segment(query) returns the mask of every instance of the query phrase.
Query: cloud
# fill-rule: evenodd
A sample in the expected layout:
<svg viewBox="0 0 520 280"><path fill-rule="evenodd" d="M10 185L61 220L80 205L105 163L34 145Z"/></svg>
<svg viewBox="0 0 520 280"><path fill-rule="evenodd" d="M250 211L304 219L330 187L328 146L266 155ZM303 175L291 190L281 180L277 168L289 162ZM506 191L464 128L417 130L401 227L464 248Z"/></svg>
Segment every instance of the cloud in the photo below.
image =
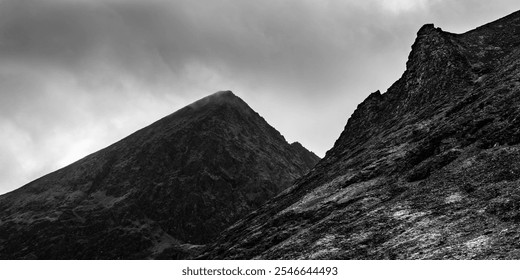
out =
<svg viewBox="0 0 520 280"><path fill-rule="evenodd" d="M410 1L406 0L334 1L291 0L281 1L242 1L220 0L203 1L129 0L2 0L0 4L0 131L4 139L0 149L0 193L13 189L99 149L201 97L223 89L231 89L262 115L290 141L297 141L321 155L332 146L353 110L369 93L379 89L383 91L402 74L410 47L420 26L430 21L446 30L460 32L500 17L518 8L514 1Z"/></svg>
<svg viewBox="0 0 520 280"><path fill-rule="evenodd" d="M428 5L432 3L432 0L428 1L429 0L386 0L384 1L378 1L378 2L383 8L388 10L394 13L399 13L418 10L419 9L425 9Z"/></svg>

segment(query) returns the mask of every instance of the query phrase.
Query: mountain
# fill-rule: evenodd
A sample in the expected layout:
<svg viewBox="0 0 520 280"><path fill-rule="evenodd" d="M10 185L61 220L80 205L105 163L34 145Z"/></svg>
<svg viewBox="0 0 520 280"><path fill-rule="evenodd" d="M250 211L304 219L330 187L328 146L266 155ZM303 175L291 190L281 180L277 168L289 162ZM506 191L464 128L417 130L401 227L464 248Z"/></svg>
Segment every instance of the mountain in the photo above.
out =
<svg viewBox="0 0 520 280"><path fill-rule="evenodd" d="M45 259L123 259L160 257L166 249L170 258L185 258L200 249L199 245L212 241L224 228L258 207L310 170L320 158L297 143L288 144L283 136L242 100L229 91L216 93L191 104L108 147L0 197L0 259L32 258Z"/></svg>
<svg viewBox="0 0 520 280"><path fill-rule="evenodd" d="M228 228L216 242L207 248L199 258L262 259L520 259L520 11L463 34L452 34L428 24L419 30L408 59L405 72L383 95L378 91L371 94L357 107L334 146L311 172L259 209Z"/></svg>

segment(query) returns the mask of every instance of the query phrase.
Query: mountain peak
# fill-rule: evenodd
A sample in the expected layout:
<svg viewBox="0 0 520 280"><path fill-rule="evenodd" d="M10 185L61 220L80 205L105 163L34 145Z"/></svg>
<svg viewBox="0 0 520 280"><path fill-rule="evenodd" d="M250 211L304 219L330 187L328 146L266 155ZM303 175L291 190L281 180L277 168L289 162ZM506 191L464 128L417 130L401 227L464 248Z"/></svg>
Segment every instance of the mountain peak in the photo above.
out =
<svg viewBox="0 0 520 280"><path fill-rule="evenodd" d="M463 34L445 32L431 24L424 25L419 31L410 53L405 72L384 94L373 93L359 106L349 119L344 131L333 147L313 170L297 181L295 185L222 234L218 241L199 258L269 259L518 259L520 255L516 245L520 237L519 187L520 171L517 164L520 158L520 55L520 11L506 17Z"/></svg>
<svg viewBox="0 0 520 280"><path fill-rule="evenodd" d="M0 196L0 259L12 258L77 259L149 258L163 255L173 258L183 258L197 251L200 245L211 241L225 228L291 185L293 181L305 174L315 165L319 158L301 146L290 145L281 134L243 101L230 91L220 91L199 100L140 130L108 147L8 194ZM24 218L24 226L17 227L19 217L51 217L50 219ZM15 233L23 238L14 239L9 236Z"/></svg>
<svg viewBox="0 0 520 280"><path fill-rule="evenodd" d="M240 98L231 91L229 90L225 90L227 91L219 91L205 97L200 100L205 100L209 102L219 102L232 101L241 100Z"/></svg>
<svg viewBox="0 0 520 280"><path fill-rule="evenodd" d="M198 100L185 107L197 110L202 108L209 107L225 105L225 104L234 106L235 107L240 107L247 110L246 111L252 110L242 99L229 90L224 91L219 91Z"/></svg>
<svg viewBox="0 0 520 280"><path fill-rule="evenodd" d="M436 30L435 25L431 23L427 23L429 24L424 24L419 30L417 33L417 35L419 35L431 32Z"/></svg>
<svg viewBox="0 0 520 280"><path fill-rule="evenodd" d="M211 95L212 96L216 96L222 98L236 97L236 95L230 90L222 90L224 91L219 91Z"/></svg>
<svg viewBox="0 0 520 280"><path fill-rule="evenodd" d="M241 99L231 91L230 90L227 90L223 91L219 91L205 97L200 100L205 100L208 102L218 103L227 102L233 102Z"/></svg>

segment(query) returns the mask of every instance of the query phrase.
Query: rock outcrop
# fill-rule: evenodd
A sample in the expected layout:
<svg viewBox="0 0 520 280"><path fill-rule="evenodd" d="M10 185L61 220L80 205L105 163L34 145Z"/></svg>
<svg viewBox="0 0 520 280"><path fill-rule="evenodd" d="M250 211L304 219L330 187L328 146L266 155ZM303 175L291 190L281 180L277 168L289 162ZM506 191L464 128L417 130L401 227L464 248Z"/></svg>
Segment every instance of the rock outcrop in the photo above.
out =
<svg viewBox="0 0 520 280"><path fill-rule="evenodd" d="M239 98L228 90L204 98L168 116L108 147L0 197L0 259L32 258L45 259L81 259L186 258L201 248L200 244L213 241L220 231L258 207L310 170L320 158L298 144L288 144L283 136Z"/></svg>
<svg viewBox="0 0 520 280"><path fill-rule="evenodd" d="M313 170L275 198L225 231L217 242L206 249L199 258L264 259L520 259L520 72L520 11L506 17L463 34L451 34L429 24L420 29L402 77L383 94L375 92L359 105L333 147Z"/></svg>

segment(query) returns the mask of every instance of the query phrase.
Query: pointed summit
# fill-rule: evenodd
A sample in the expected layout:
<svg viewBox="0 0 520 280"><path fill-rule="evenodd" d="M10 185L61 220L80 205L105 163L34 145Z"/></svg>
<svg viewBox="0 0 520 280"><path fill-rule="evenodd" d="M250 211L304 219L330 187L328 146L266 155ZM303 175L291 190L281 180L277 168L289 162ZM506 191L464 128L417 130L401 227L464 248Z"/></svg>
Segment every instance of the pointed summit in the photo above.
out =
<svg viewBox="0 0 520 280"><path fill-rule="evenodd" d="M228 90L229 91L220 91L202 98L192 103L177 111L171 115L166 118L173 116L178 119L182 116L188 117L195 117L199 118L203 116L207 116L209 114L214 114L218 110L227 110L222 108L226 107L228 111L229 110L234 110L245 116L254 115L258 115L250 106L239 97L232 92Z"/></svg>
<svg viewBox="0 0 520 280"><path fill-rule="evenodd" d="M209 96L212 96L210 97L223 98L233 98L238 97L230 90L226 90L224 91L219 91Z"/></svg>
<svg viewBox="0 0 520 280"><path fill-rule="evenodd" d="M282 135L241 99L228 90L213 94L191 104L112 145L85 158L0 197L0 258L80 259L151 258L166 256L170 258L185 258L216 237L225 227L254 210L312 168L319 158L302 147L295 148L285 141Z"/></svg>
<svg viewBox="0 0 520 280"><path fill-rule="evenodd" d="M424 34L427 34L436 30L434 24L428 23L430 24L425 24L421 27L417 33L418 36L420 36Z"/></svg>
<svg viewBox="0 0 520 280"><path fill-rule="evenodd" d="M292 187L226 231L200 258L226 259L519 259L520 221L520 98L520 11L461 35L445 32L429 24L421 28L410 53L405 72L384 94L372 93L353 113L335 145L315 167Z"/></svg>
<svg viewBox="0 0 520 280"><path fill-rule="evenodd" d="M189 106L193 107L197 107L202 106L208 104L215 104L234 103L238 104L240 102L246 104L242 100L231 91L227 90L228 91L219 91L215 93L205 97L189 105Z"/></svg>

